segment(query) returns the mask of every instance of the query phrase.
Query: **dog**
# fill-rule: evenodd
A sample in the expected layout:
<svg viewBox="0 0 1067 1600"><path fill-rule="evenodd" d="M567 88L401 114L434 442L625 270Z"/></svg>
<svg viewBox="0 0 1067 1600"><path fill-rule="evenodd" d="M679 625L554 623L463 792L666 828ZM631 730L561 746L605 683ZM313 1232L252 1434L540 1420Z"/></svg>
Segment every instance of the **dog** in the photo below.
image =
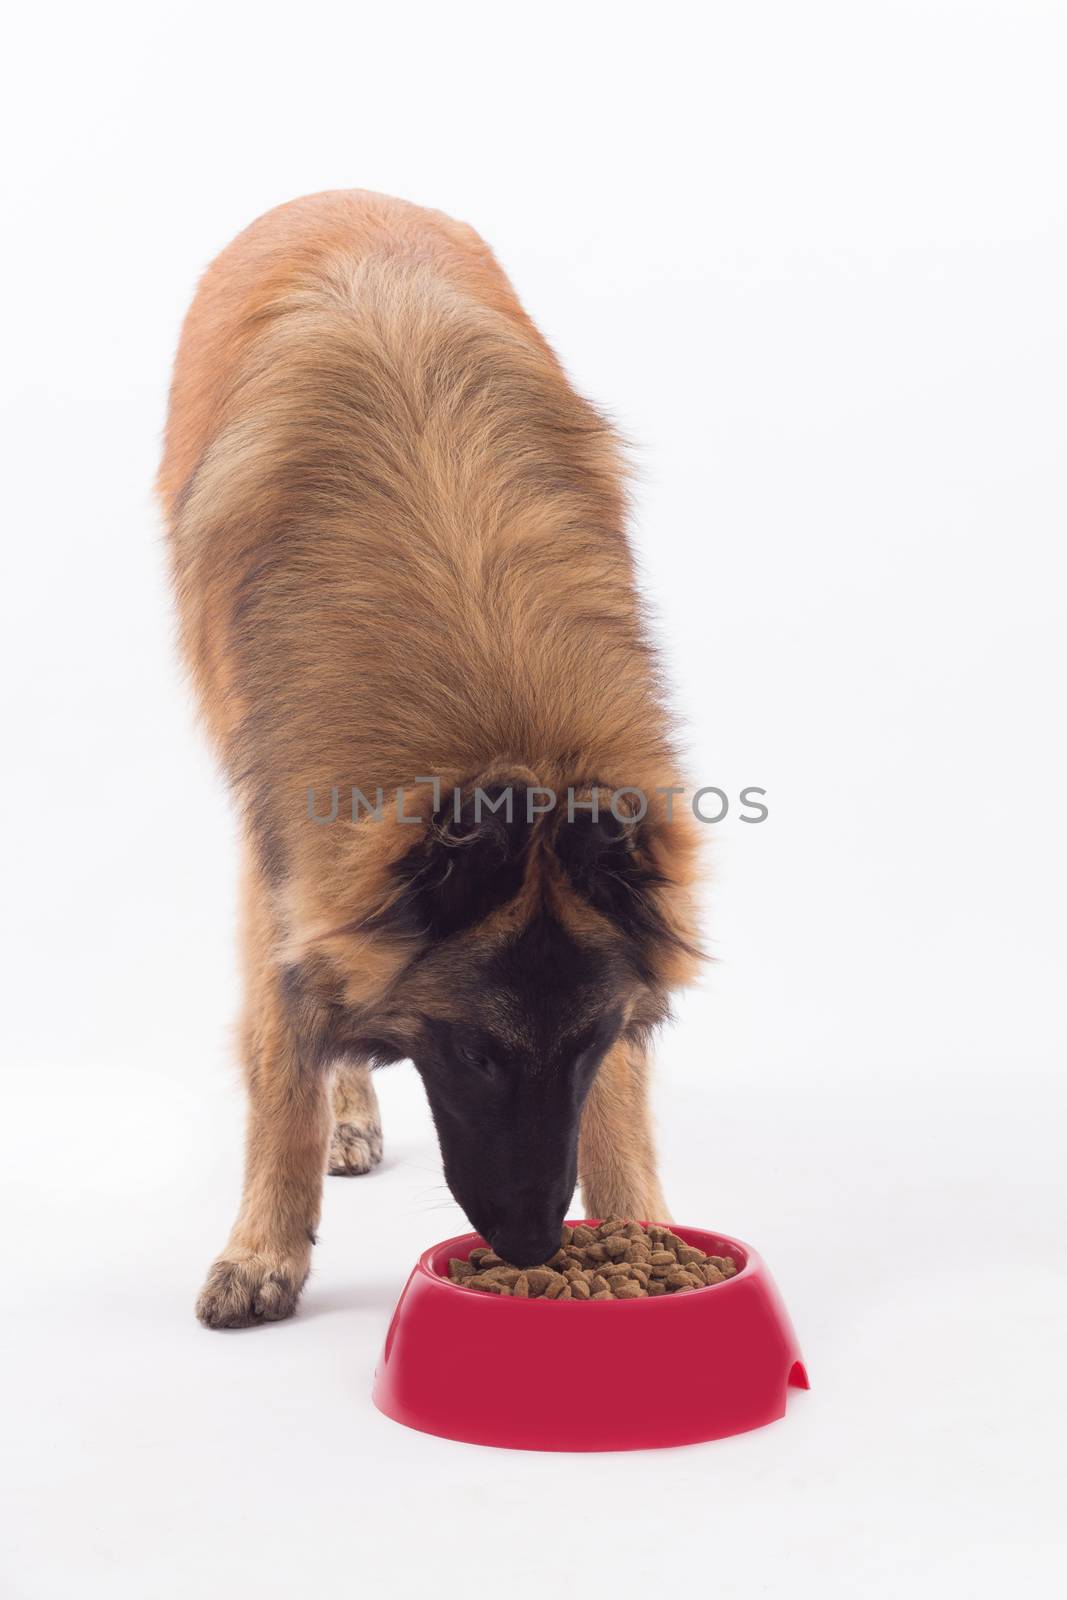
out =
<svg viewBox="0 0 1067 1600"><path fill-rule="evenodd" d="M679 761L657 661L644 621L627 534L626 464L612 427L574 390L484 241L469 227L435 211L359 190L296 199L252 223L206 270L184 324L173 375L158 491L166 522L182 653L242 821L244 1013L240 1039L249 1103L245 1182L237 1221L200 1294L196 1313L211 1328L243 1327L289 1316L308 1274L326 1174L362 1174L383 1151L371 1069L410 1058L424 1082L450 1189L472 1224L508 1262L526 1266L552 1255L577 1180L587 1215L666 1221L648 1112L649 1040L697 969L698 828L679 795Z"/></svg>

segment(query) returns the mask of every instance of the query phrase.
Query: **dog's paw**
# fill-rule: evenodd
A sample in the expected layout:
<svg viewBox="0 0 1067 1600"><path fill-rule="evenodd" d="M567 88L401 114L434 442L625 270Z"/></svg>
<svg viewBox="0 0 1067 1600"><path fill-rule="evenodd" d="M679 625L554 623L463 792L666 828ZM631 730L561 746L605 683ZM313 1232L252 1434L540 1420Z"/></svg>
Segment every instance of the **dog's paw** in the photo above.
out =
<svg viewBox="0 0 1067 1600"><path fill-rule="evenodd" d="M308 1272L308 1264L249 1254L241 1258L219 1257L211 1268L196 1305L196 1316L208 1328L244 1328L267 1322L283 1320L293 1313Z"/></svg>
<svg viewBox="0 0 1067 1600"><path fill-rule="evenodd" d="M381 1162L383 1149L381 1129L375 1124L365 1126L350 1122L338 1122L334 1127L328 1157L328 1170L331 1175L362 1175L367 1173Z"/></svg>

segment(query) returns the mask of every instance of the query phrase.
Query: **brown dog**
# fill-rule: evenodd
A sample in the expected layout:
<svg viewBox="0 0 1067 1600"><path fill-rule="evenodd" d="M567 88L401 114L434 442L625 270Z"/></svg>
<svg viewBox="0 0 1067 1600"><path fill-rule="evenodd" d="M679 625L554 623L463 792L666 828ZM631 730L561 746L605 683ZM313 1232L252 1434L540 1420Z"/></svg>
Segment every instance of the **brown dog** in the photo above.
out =
<svg viewBox="0 0 1067 1600"><path fill-rule="evenodd" d="M443 215L365 192L339 192L298 200L259 219L207 271L188 315L177 355L159 489L168 523L183 644L207 724L244 816L246 1005L242 1041L250 1104L244 1197L229 1243L209 1274L197 1311L209 1326L241 1326L290 1314L308 1272L324 1172L366 1172L382 1147L370 1066L410 1057L425 1082L451 1189L474 1223L510 1261L535 1262L551 1252L578 1176L588 1214L664 1220L646 1104L648 1036L696 965L691 895L697 827L677 791L677 760L634 585L619 447L605 422L573 390L480 237Z"/></svg>

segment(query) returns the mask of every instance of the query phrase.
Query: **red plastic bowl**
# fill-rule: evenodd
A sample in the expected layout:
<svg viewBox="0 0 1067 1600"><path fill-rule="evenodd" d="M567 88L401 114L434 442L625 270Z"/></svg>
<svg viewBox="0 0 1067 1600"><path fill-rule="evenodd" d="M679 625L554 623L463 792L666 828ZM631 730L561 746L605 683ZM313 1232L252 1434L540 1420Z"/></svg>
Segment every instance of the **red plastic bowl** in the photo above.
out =
<svg viewBox="0 0 1067 1600"><path fill-rule="evenodd" d="M809 1386L791 1323L767 1269L751 1246L721 1235L679 1225L677 1234L709 1254L732 1255L740 1270L723 1283L682 1294L622 1301L562 1302L485 1295L450 1282L447 1261L485 1243L475 1232L451 1238L426 1251L415 1266L394 1312L375 1379L373 1401L385 1415L412 1428L458 1441L513 1448L566 1451L604 1451L675 1446L720 1438L762 1426L784 1415L788 1385Z"/></svg>

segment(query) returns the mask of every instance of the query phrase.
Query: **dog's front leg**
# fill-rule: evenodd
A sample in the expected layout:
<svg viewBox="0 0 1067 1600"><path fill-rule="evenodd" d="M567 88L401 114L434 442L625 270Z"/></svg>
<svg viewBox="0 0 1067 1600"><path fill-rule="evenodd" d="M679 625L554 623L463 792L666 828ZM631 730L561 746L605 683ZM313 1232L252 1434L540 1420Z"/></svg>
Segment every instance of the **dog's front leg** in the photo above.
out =
<svg viewBox="0 0 1067 1600"><path fill-rule="evenodd" d="M671 1218L659 1184L648 1097L648 1060L643 1046L621 1040L607 1053L599 1068L583 1110L579 1141L579 1177L586 1216L593 1218L624 1217L635 1221L666 1223Z"/></svg>
<svg viewBox="0 0 1067 1600"><path fill-rule="evenodd" d="M360 1175L368 1173L381 1161L383 1148L379 1108L369 1066L365 1064L340 1063L335 1073L332 1096L334 1126L329 1148L328 1169L331 1175Z"/></svg>
<svg viewBox="0 0 1067 1600"><path fill-rule="evenodd" d="M211 1268L197 1304L197 1315L206 1326L233 1329L281 1319L292 1313L309 1270L314 1233L319 1217L327 1148L333 1123L327 1072L303 1058L286 1013L275 973L254 984L244 1041L249 1106L244 1187L240 1210L227 1246Z"/></svg>

